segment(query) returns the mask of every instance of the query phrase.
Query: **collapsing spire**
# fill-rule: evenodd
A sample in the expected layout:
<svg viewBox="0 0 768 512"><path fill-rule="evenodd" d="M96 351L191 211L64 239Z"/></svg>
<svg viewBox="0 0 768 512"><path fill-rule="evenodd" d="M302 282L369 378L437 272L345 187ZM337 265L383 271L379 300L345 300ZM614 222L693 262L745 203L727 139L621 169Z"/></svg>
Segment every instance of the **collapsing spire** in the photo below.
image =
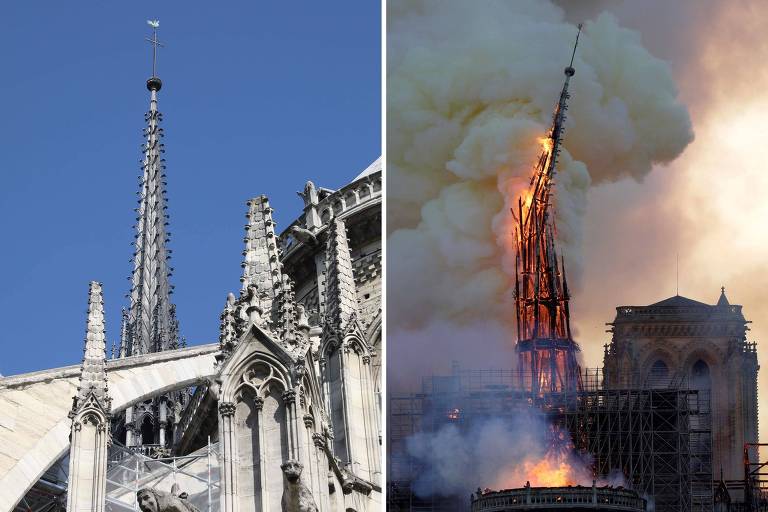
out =
<svg viewBox="0 0 768 512"><path fill-rule="evenodd" d="M84 354L77 396L73 405L73 411L79 410L92 397L99 401L102 407L109 409L108 389L106 371L106 343L102 288L100 283L92 281L89 288L88 314L85 341Z"/></svg>
<svg viewBox="0 0 768 512"><path fill-rule="evenodd" d="M169 300L173 287L168 283L172 270L168 264L170 250L165 248L170 236L166 229L168 221L165 191L164 154L163 129L159 126L163 114L159 113L157 95L162 85L159 78L153 76L146 82L150 93L150 108L145 117L148 126L143 130L147 141L142 147L143 153L141 186L139 192L139 203L136 230L135 251L133 257L134 268L131 279L130 305L126 329L127 347L121 347L121 352L128 356L166 350L178 345L177 323L175 317L175 309Z"/></svg>
<svg viewBox="0 0 768 512"><path fill-rule="evenodd" d="M572 338L570 326L569 298L563 260L561 270L555 247L556 225L550 207L553 180L556 173L556 163L563 134L570 78L575 74L573 59L578 41L578 34L570 63L565 69L566 77L547 137L542 142L543 148L530 183L531 187L524 198L519 198L517 211L512 211L516 221L516 267L515 300L518 339L516 347L518 354L521 384L535 395L548 392L571 391L580 389L580 369L576 358L579 348Z"/></svg>

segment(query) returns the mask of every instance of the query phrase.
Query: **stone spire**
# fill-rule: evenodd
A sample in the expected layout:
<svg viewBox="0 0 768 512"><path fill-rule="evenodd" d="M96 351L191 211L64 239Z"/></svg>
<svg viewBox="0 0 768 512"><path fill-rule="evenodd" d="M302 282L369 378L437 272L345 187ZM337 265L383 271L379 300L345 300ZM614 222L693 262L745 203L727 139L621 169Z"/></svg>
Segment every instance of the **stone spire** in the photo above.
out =
<svg viewBox="0 0 768 512"><path fill-rule="evenodd" d="M144 129L145 142L142 146L143 156L136 224L135 249L133 257L134 268L131 279L130 306L127 321L127 346L123 351L127 356L165 350L177 345L175 311L170 299L173 287L168 283L172 270L168 263L170 250L165 247L170 235L166 230L168 223L165 189L164 145L162 144L163 130L160 126L162 115L158 109L158 94L163 82L155 75L153 63L153 76L148 79L147 87L150 92L150 109L145 115L147 125ZM158 44L156 36L152 39L155 55Z"/></svg>
<svg viewBox="0 0 768 512"><path fill-rule="evenodd" d="M269 318L275 297L282 288L283 279L280 259L275 232L275 223L272 218L273 209L269 205L268 198L262 195L247 201L248 211L246 215L248 222L245 226L246 235L244 239L246 246L243 252L244 260L242 264L243 274L241 279L243 292L247 291L250 286L256 286L264 313Z"/></svg>
<svg viewBox="0 0 768 512"><path fill-rule="evenodd" d="M73 412L80 410L91 397L95 398L104 409L108 412L110 399L109 400L106 370L106 344L102 289L100 282L90 282L87 325L85 340L84 355L77 395L74 400Z"/></svg>
<svg viewBox="0 0 768 512"><path fill-rule="evenodd" d="M725 286L721 287L721 293L717 303L717 306L725 307L730 306L730 304L725 294Z"/></svg>
<svg viewBox="0 0 768 512"><path fill-rule="evenodd" d="M109 426L111 402L108 393L106 369L106 350L103 303L101 284L95 281L90 283L88 314L84 355L77 395L74 397L73 406L69 416L72 420L70 435L69 469L67 487L67 510L74 511L103 512L105 508L107 449L110 441Z"/></svg>
<svg viewBox="0 0 768 512"><path fill-rule="evenodd" d="M329 224L326 257L325 306L326 325L330 330L338 332L344 331L357 313L357 299L351 257L348 244L346 228L344 221L335 217Z"/></svg>

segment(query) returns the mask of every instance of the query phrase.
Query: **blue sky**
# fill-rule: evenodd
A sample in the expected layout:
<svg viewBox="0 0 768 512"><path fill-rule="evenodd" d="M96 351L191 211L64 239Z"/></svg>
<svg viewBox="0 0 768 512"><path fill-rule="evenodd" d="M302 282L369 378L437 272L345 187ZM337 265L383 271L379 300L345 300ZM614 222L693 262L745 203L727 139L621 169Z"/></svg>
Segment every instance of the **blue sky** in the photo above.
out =
<svg viewBox="0 0 768 512"><path fill-rule="evenodd" d="M0 230L0 373L7 375L80 362L82 354L89 280L104 282L108 342L118 341L120 306L126 306L138 178L143 115L149 106L145 82L151 73L148 18L160 19L159 39L167 45L160 53L158 74L164 82L159 101L164 118L172 256L174 295L182 333L193 345L217 340L220 313L228 291L238 291L246 199L261 193L269 195L280 229L300 213L301 201L295 194L309 178L321 187L338 188L380 155L380 7L377 2L349 0L336 2L94 2L4 2L0 8L0 56L4 78L0 83Z"/></svg>

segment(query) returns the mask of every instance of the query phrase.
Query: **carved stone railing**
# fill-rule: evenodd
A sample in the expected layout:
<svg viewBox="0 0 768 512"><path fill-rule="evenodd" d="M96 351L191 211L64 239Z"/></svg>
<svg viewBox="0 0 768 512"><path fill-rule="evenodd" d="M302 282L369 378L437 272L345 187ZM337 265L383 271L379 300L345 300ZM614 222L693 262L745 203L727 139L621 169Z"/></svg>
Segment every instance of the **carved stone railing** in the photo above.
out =
<svg viewBox="0 0 768 512"><path fill-rule="evenodd" d="M347 185L320 200L315 207L322 223L318 232L323 231L333 218L346 215L353 210L361 209L381 201L382 191L382 174L379 170ZM284 256L290 253L299 243L290 233L290 227L295 226L305 228L305 214L302 214L279 235L279 244Z"/></svg>
<svg viewBox="0 0 768 512"><path fill-rule="evenodd" d="M573 510L577 508L640 512L646 510L646 500L642 498L634 491L618 487L556 487L548 488L527 486L523 488L499 491L490 491L473 496L471 507L472 512L481 512L541 509L548 510L555 508L566 510Z"/></svg>

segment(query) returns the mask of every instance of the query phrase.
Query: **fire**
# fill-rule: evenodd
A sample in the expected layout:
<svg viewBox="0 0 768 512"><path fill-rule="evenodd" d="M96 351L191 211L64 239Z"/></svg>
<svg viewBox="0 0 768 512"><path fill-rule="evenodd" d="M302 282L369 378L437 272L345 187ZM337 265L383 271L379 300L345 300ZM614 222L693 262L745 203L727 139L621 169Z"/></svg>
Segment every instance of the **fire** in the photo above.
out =
<svg viewBox="0 0 768 512"><path fill-rule="evenodd" d="M549 137L541 137L537 139L539 143L542 147L543 151L547 153L551 153L553 149L554 145L554 141Z"/></svg>
<svg viewBox="0 0 768 512"><path fill-rule="evenodd" d="M522 487L528 483L535 487L559 487L584 484L583 470L574 466L565 459L548 453L542 460L526 460L504 475L498 483L498 488L515 488Z"/></svg>

